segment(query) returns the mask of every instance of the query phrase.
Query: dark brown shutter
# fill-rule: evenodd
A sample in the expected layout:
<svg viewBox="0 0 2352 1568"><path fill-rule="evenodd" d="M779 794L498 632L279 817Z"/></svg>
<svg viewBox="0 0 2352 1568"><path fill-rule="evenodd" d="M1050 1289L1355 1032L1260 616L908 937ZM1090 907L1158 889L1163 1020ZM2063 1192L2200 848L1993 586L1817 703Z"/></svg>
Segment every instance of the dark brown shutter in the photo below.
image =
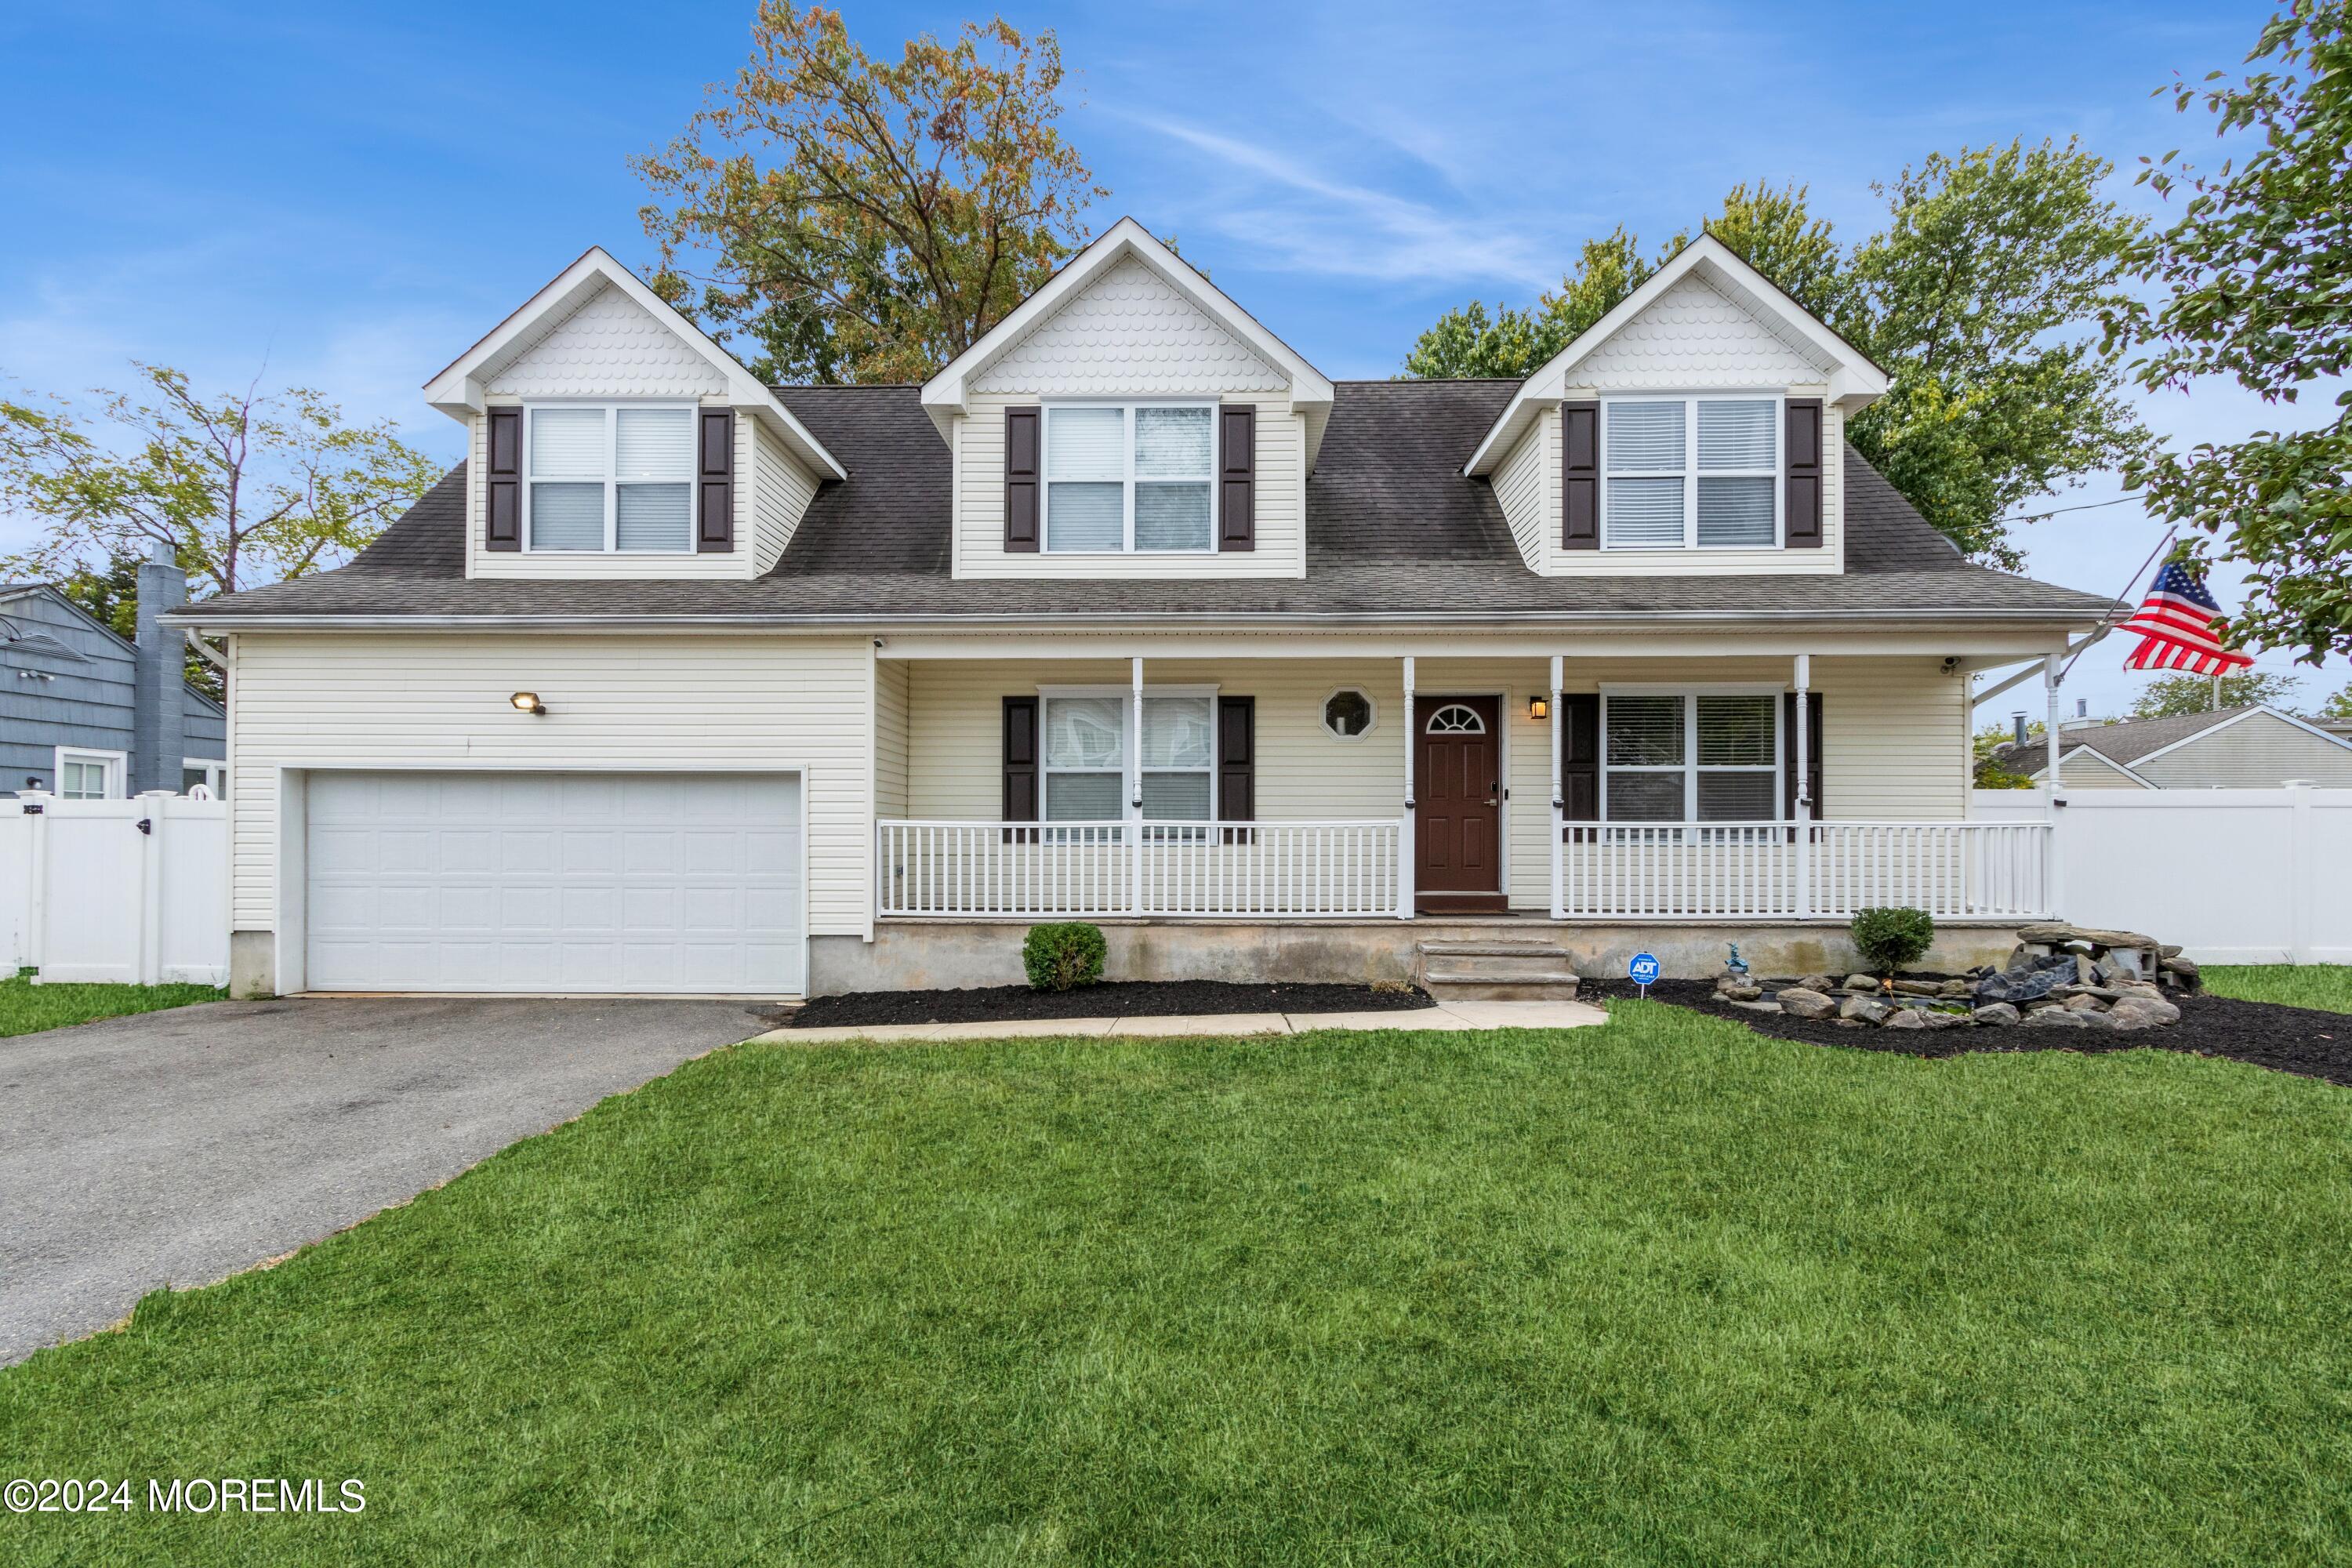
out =
<svg viewBox="0 0 2352 1568"><path fill-rule="evenodd" d="M1599 493L1599 402L1587 400L1561 404L1562 430L1563 549L1597 550L1600 545Z"/></svg>
<svg viewBox="0 0 2352 1568"><path fill-rule="evenodd" d="M1811 691L1808 695L1807 778L1811 819L1820 820L1823 815L1823 709L1822 693ZM1796 821L1796 692L1784 693L1783 732L1784 818Z"/></svg>
<svg viewBox="0 0 2352 1568"><path fill-rule="evenodd" d="M1558 721L1561 727L1561 798L1563 821L1573 823L1599 820L1600 721L1600 697L1596 694L1561 694L1558 699ZM1575 829L1568 829L1567 836L1572 839Z"/></svg>
<svg viewBox="0 0 2352 1568"><path fill-rule="evenodd" d="M1036 821L1041 814L1039 752L1040 700L1034 696L1006 696L1003 700L1002 742L1003 771L1002 820L1009 822Z"/></svg>
<svg viewBox="0 0 2352 1568"><path fill-rule="evenodd" d="M1822 510L1822 400L1790 398L1785 405L1785 479L1786 545L1791 548L1818 548L1823 545Z"/></svg>
<svg viewBox="0 0 2352 1568"><path fill-rule="evenodd" d="M1041 409L1034 405L1006 409L1004 470L1004 519L1003 549L1009 552L1037 552L1040 549L1040 500Z"/></svg>
<svg viewBox="0 0 2352 1568"><path fill-rule="evenodd" d="M492 407L487 411L485 535L482 547L488 552L516 552L521 549L521 458L523 411L519 407Z"/></svg>
<svg viewBox="0 0 2352 1568"><path fill-rule="evenodd" d="M1254 510L1255 457L1255 406L1244 405L1219 408L1219 444L1218 549L1222 552L1253 552L1255 547Z"/></svg>
<svg viewBox="0 0 2352 1568"><path fill-rule="evenodd" d="M1220 820L1233 822L1255 821L1255 697L1219 697L1219 719L1218 795L1216 812Z"/></svg>
<svg viewBox="0 0 2352 1568"><path fill-rule="evenodd" d="M705 410L698 416L698 516L697 549L698 552L725 552L733 550L732 468L735 417L731 410Z"/></svg>

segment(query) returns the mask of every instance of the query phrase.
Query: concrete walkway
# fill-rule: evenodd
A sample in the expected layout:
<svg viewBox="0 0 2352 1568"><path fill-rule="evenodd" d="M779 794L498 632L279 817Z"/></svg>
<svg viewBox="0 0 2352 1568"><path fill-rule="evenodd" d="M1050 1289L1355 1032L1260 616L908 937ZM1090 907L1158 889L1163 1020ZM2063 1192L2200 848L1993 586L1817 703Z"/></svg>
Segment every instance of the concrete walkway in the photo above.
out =
<svg viewBox="0 0 2352 1568"><path fill-rule="evenodd" d="M1598 1007L1580 1002L1456 1002L1422 1009L1286 1015L1277 1013L830 1026L779 1029L756 1037L760 1042L814 1044L858 1039L874 1041L977 1040L1024 1037L1274 1036L1328 1029L1424 1031L1577 1027L1605 1023L1609 1015Z"/></svg>

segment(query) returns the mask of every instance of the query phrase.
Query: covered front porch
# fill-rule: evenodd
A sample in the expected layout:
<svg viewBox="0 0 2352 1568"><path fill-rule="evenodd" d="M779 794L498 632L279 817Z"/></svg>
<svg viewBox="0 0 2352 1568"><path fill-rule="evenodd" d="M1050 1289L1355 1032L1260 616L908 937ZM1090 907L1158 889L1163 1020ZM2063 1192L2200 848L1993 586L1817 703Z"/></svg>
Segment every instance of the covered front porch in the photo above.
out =
<svg viewBox="0 0 2352 1568"><path fill-rule="evenodd" d="M2038 653L2032 647L1933 653L1939 642L1916 636L1843 639L1800 651L1719 640L1593 639L1561 652L1283 650L1237 638L1204 658L1198 637L1118 657L998 657L976 639L884 647L877 662L876 913L880 921L1430 922L1475 917L1538 922L1841 922L1869 905L1918 906L1943 921L2008 923L2053 912L2047 823L1967 820L1970 762L1967 671Z"/></svg>

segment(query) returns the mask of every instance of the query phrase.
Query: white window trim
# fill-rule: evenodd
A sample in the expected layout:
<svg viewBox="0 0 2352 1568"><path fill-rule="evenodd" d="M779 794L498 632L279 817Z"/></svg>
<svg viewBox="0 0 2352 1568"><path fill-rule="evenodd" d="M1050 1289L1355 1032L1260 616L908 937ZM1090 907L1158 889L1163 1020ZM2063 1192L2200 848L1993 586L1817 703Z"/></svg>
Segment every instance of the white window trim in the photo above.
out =
<svg viewBox="0 0 2352 1568"><path fill-rule="evenodd" d="M1322 729L1328 738L1343 744L1360 744L1379 729L1380 710L1378 699L1365 687L1350 684L1332 688L1316 706L1317 726ZM1336 697L1350 693L1365 700L1369 714L1364 731L1353 735L1343 735L1331 729L1326 715L1330 702Z"/></svg>
<svg viewBox="0 0 2352 1568"><path fill-rule="evenodd" d="M60 745L54 748L52 780L53 793L65 799L65 769L68 762L79 763L99 763L105 768L104 799L126 798L127 752Z"/></svg>
<svg viewBox="0 0 2352 1568"><path fill-rule="evenodd" d="M225 798L224 788L226 781L226 763L221 759L189 758L184 757L181 763L183 772L201 771L205 773L204 783L217 799Z"/></svg>
<svg viewBox="0 0 2352 1568"><path fill-rule="evenodd" d="M1601 395L1599 437L1600 483L1597 505L1601 550L1631 552L1669 550L1719 552L1786 548L1786 483L1773 483L1774 539L1770 544L1701 544L1697 539L1698 451L1698 405L1712 402L1772 401L1778 410L1772 423L1774 461L1769 469L1708 469L1707 478L1769 478L1781 482L1786 471L1786 391L1778 388L1679 394ZM1683 480L1684 537L1680 545L1649 543L1613 544L1610 538L1609 487L1613 476L1608 458L1610 410L1616 405L1679 403L1685 406L1685 462L1680 469L1627 469L1623 478L1677 478Z"/></svg>
<svg viewBox="0 0 2352 1568"><path fill-rule="evenodd" d="M1036 689L1040 702L1037 747L1039 821L1043 826L1055 826L1047 812L1048 777L1053 773L1098 773L1107 770L1092 768L1055 768L1050 763L1049 719L1045 705L1059 698L1117 700L1120 704L1124 762L1121 771L1121 822L1142 822L1139 791L1144 770L1137 741L1140 730L1128 706L1134 694L1128 685L1041 685ZM1211 703L1209 775L1212 816L1204 821L1215 821L1215 791L1222 766L1221 731L1214 704L1221 689L1215 684L1147 685L1142 689L1146 700L1157 698L1206 698ZM1201 769L1155 769L1148 771L1193 773ZM1150 819L1182 826L1176 819Z"/></svg>
<svg viewBox="0 0 2352 1568"><path fill-rule="evenodd" d="M545 553L551 557L618 556L667 560L697 553L697 488L695 468L700 404L674 398L636 399L615 397L585 399L537 399L525 402L521 459L523 500L520 546L524 553ZM601 551L536 549L532 541L532 507L538 479L532 466L532 426L541 409L583 410L593 408L604 414L604 544ZM669 410L688 412L688 473L681 481L688 492L688 527L684 547L674 551L623 551L617 547L617 487L623 483L669 483L674 481L625 479L617 474L617 411L624 410ZM551 476L546 483L589 483L585 479Z"/></svg>
<svg viewBox="0 0 2352 1568"><path fill-rule="evenodd" d="M1059 398L1045 402L1041 407L1038 465L1040 551L1044 553L1074 558L1146 555L1157 558L1215 555L1218 552L1218 457L1217 401L1192 398L1108 399ZM1122 412L1123 490L1122 543L1117 551L1054 549L1050 514L1052 485L1050 455L1055 410L1115 407ZM1208 409L1212 417L1207 468L1198 480L1160 476L1139 480L1135 471L1135 429L1138 412L1153 409ZM1202 547L1179 550L1139 550L1135 543L1135 501L1138 483L1202 483L1208 488L1209 510L1208 541Z"/></svg>
<svg viewBox="0 0 2352 1568"><path fill-rule="evenodd" d="M1787 822L1787 752L1785 686L1750 682L1694 686L1666 683L1603 683L1599 689L1601 699L1598 732L1599 820L1611 823L1611 775L1614 773L1682 773L1684 778L1683 824L1710 826L1737 826L1730 823L1701 823L1697 814L1697 782L1699 772L1772 773L1773 816L1765 821ZM1772 696L1772 763L1769 769L1755 764L1702 766L1698 761L1697 698L1716 696ZM1609 727L1612 697L1646 695L1683 697L1684 762L1673 764L1612 764L1609 759ZM1625 826L1669 826L1676 824L1633 820Z"/></svg>

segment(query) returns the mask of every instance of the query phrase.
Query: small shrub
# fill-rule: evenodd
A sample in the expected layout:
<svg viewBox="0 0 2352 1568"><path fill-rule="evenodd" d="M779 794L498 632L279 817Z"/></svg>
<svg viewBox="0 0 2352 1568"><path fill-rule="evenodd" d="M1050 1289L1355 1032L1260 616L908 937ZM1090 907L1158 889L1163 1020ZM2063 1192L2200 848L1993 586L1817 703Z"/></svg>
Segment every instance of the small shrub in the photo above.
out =
<svg viewBox="0 0 2352 1568"><path fill-rule="evenodd" d="M1851 938L1869 966L1890 974L1921 957L1933 943L1935 930L1931 917L1920 909L1903 907L1874 907L1860 910L1851 922Z"/></svg>
<svg viewBox="0 0 2352 1568"><path fill-rule="evenodd" d="M1095 984L1101 979L1107 954L1107 941L1098 926L1084 922L1064 922L1032 926L1024 943L1024 962L1033 989L1058 992Z"/></svg>

